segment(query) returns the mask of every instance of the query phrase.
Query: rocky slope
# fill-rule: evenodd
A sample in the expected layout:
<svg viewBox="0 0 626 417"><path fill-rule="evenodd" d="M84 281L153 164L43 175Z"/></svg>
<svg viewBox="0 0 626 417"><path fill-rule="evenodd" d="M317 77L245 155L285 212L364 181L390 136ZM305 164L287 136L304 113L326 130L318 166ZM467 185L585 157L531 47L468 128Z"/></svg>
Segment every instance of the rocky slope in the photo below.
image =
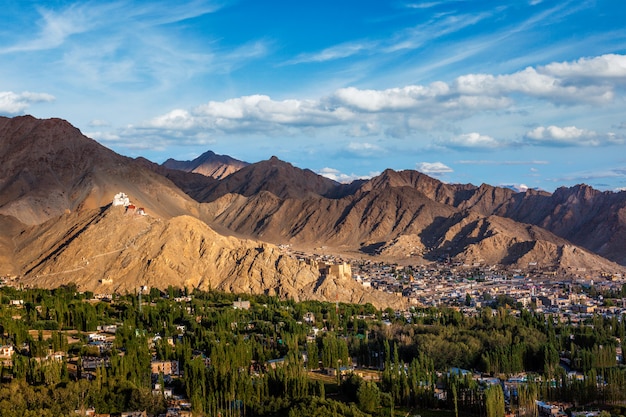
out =
<svg viewBox="0 0 626 417"><path fill-rule="evenodd" d="M484 215L493 214L520 222L536 225L608 259L626 266L626 248L623 243L626 238L626 192L601 192L583 184L571 187L560 187L552 194L544 191L528 190L524 192L516 192L506 188L496 187L484 184L478 187L472 185L446 184L415 171L385 171L381 176L371 180L369 187L375 187L382 183L395 186L402 184L415 188L434 200L461 209L470 209Z"/></svg>
<svg viewBox="0 0 626 417"><path fill-rule="evenodd" d="M407 186L391 187L362 191L353 196L337 199L319 197L303 200L279 198L268 192L249 197L231 194L207 204L214 221L227 228L269 241L305 246L311 242L331 246L339 250L359 250L371 255L382 255L388 259L413 259L431 261L448 258L467 263L502 264L525 268L531 263L565 269L575 266L596 270L620 270L618 266L603 258L580 248L542 228L494 215L485 216L474 210L460 210L431 200L415 189ZM569 248L576 249L576 260L563 255Z"/></svg>
<svg viewBox="0 0 626 417"><path fill-rule="evenodd" d="M205 202L213 201L227 194L237 194L249 197L264 192L269 192L280 198L287 198L302 199L313 196L322 196L336 192L340 184L334 181L316 174L308 169L299 169L286 162L279 160L276 156L267 160L253 164L239 170L226 178L203 189L191 192L185 183L185 178L179 177L177 184L182 189L190 193L192 197L198 201Z"/></svg>
<svg viewBox="0 0 626 417"><path fill-rule="evenodd" d="M248 167L220 184L190 187L194 182L187 178L178 178L172 180L199 201L208 202L214 221L236 232L276 241L288 241L292 243L319 242L360 248L366 251L391 244L395 240L405 235L419 234L422 247L429 240L436 240L437 236L427 236L437 227L430 222L442 221L454 213L468 211L486 217L497 216L540 227L553 233L547 240L560 242L564 239L615 262L626 264L626 250L622 243L626 235L626 193L603 193L585 186L558 189L554 194L532 190L521 192L485 184L478 186L467 184L446 184L416 171L387 171L368 181L345 185L324 181L322 186L306 177L311 174L283 162L272 159ZM268 179L268 166L281 166L281 174ZM511 261L511 256L505 256L504 260ZM396 250L387 254L403 252Z"/></svg>
<svg viewBox="0 0 626 417"><path fill-rule="evenodd" d="M500 207L496 213L518 221L535 224L613 261L626 265L626 192L601 192L586 185L580 185L569 188L561 187L552 194L532 192L528 192L515 196Z"/></svg>
<svg viewBox="0 0 626 417"><path fill-rule="evenodd" d="M297 300L310 299L333 301L338 297L343 301L362 303L370 302L377 306L401 306L403 301L394 296L366 289L354 281L337 277L321 278L318 271L305 263L286 255L274 245L220 235L198 219L190 216L178 216L166 220L138 214L121 206L103 208L68 214L39 226L29 228L16 239L17 259L23 267L21 282L27 285L54 287L73 281L82 289L101 293L135 291L141 286L164 288L170 286L220 290L241 293L264 293Z"/></svg>

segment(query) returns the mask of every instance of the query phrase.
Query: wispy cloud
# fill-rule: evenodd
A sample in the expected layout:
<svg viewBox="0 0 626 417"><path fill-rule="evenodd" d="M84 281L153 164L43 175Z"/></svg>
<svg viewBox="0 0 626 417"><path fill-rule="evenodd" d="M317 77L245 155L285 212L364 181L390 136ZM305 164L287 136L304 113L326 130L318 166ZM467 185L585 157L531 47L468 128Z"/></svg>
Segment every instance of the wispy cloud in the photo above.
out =
<svg viewBox="0 0 626 417"><path fill-rule="evenodd" d="M365 142L351 142L345 147L344 151L349 154L354 155L360 157L369 157L386 153L385 149L378 145Z"/></svg>
<svg viewBox="0 0 626 417"><path fill-rule="evenodd" d="M569 182L575 182L579 183L605 179L626 178L626 167L616 167L614 168L609 168L602 170L590 170L575 172L558 177L550 178L548 180L558 183Z"/></svg>
<svg viewBox="0 0 626 417"><path fill-rule="evenodd" d="M22 33L23 39L12 45L0 49L0 53L8 53L43 50L57 48L69 41L73 35L82 34L105 30L109 33L132 32L136 35L140 35L139 29L145 30L151 27L179 21L216 11L219 7L203 1L194 1L186 3L167 3L162 1L152 2L145 4L133 4L121 1L109 3L78 2L56 9L49 6L41 6L37 7L38 18L36 22L37 31L31 32L27 30Z"/></svg>
<svg viewBox="0 0 626 417"><path fill-rule="evenodd" d="M42 7L38 8L40 18L37 24L38 32L33 34L27 31L23 32L30 38L20 41L16 44L2 48L0 48L0 53L9 53L50 49L55 48L63 44L67 38L75 34L83 33L89 29L95 15L89 12L94 10L76 6L70 6L59 13Z"/></svg>
<svg viewBox="0 0 626 417"><path fill-rule="evenodd" d="M283 65L291 65L305 63L325 62L333 60L346 58L358 54L370 51L377 46L377 42L372 42L360 41L362 42L344 43L330 47L318 52L312 53L303 53L290 60L286 61Z"/></svg>
<svg viewBox="0 0 626 417"><path fill-rule="evenodd" d="M109 3L87 2L76 2L64 7L55 8L42 6L38 8L35 30L31 31L26 30L0 48L0 54L15 54L55 49L55 64L51 69L57 77L64 78L67 84L95 90L102 89L111 90L111 86L134 85L138 88L171 87L180 82L202 73L228 73L237 69L249 62L265 56L271 42L263 39L251 39L234 46L220 46L219 41L209 42L191 41L184 36L184 25L174 29L173 24L218 11L222 5L206 1L195 0L175 3L160 1L140 3L118 1Z"/></svg>
<svg viewBox="0 0 626 417"><path fill-rule="evenodd" d="M43 93L26 92L18 93L7 91L3 92L0 92L0 114L8 114L10 115L19 114L25 111L30 105L37 103L54 101L55 97L49 94Z"/></svg>
<svg viewBox="0 0 626 417"><path fill-rule="evenodd" d="M430 8L435 7L443 3L443 2L438 1L440 2L428 2L410 3L406 4L405 7L411 9L426 9Z"/></svg>
<svg viewBox="0 0 626 417"><path fill-rule="evenodd" d="M387 38L375 39L359 39L334 45L317 52L302 53L292 59L286 61L282 65L291 65L307 63L316 63L342 59L358 55L371 56L378 55L393 54L399 51L408 51L418 49L426 43L462 30L492 16L496 11L489 12L457 14L446 16L436 16L429 20L414 27L405 28L394 33ZM429 3L426 8L433 7L438 3Z"/></svg>

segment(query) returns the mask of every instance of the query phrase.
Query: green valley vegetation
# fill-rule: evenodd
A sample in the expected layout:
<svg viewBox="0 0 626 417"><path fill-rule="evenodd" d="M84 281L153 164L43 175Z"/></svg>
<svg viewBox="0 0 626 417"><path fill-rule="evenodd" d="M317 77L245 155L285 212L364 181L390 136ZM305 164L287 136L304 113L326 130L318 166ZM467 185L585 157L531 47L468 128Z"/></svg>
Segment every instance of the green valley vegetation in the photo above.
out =
<svg viewBox="0 0 626 417"><path fill-rule="evenodd" d="M484 308L471 317L453 309L428 308L397 312L364 305L310 301L295 302L262 295L239 295L172 288L96 298L92 293L79 293L73 284L52 290L0 288L0 416L73 416L90 412L116 414L128 411L145 411L147 415L240 416L406 416L437 410L450 416L501 417L510 412L523 416L537 416L537 401L567 403L571 408L592 405L617 415L623 414L626 397L626 373L621 354L626 329L623 317L588 316L587 322L572 324L533 311Z"/></svg>

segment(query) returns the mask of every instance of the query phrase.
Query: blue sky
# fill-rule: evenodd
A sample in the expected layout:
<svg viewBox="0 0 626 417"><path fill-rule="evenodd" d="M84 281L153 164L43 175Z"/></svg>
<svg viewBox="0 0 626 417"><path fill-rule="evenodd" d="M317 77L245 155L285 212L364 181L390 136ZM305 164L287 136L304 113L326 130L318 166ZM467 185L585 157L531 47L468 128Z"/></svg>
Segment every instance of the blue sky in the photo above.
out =
<svg viewBox="0 0 626 417"><path fill-rule="evenodd" d="M143 156L159 163L170 157L187 161L209 150L253 163L273 156L341 181L375 175L387 168L419 170L447 182L537 187L550 190L583 182L602 190L626 189L626 6L624 0L570 1L527 0L503 1L263 1L43 1L5 0L0 15L0 115L31 114L39 118L61 117L109 148L128 156Z"/></svg>

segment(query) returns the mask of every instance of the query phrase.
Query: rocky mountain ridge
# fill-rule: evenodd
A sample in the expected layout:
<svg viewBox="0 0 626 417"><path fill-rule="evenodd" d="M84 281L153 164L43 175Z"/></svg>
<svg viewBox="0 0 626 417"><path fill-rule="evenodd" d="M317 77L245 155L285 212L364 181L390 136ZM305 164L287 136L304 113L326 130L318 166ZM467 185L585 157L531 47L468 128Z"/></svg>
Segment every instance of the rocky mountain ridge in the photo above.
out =
<svg viewBox="0 0 626 417"><path fill-rule="evenodd" d="M27 116L0 119L0 226L5 233L0 238L0 272L22 276L27 284L52 286L74 281L84 288L106 290L129 290L141 285L207 287L236 291L266 292L299 299L308 298L364 302L391 303L382 293L371 294L353 281L338 282L336 276L320 280L319 272L282 253L275 244L287 243L300 248L326 247L358 256L420 262L450 259L468 263L501 264L521 268L531 263L567 271L578 269L613 271L624 269L610 260L626 264L626 251L622 244L626 227L626 193L603 193L584 185L559 189L554 194L531 190L520 192L488 185L446 184L416 171L386 171L370 180L341 184L275 158L245 166L221 179L121 156L84 136L70 124L59 119L40 120ZM128 216L109 205L115 193L127 192L136 207L142 207L149 216Z"/></svg>
<svg viewBox="0 0 626 417"><path fill-rule="evenodd" d="M530 189L522 192L486 184L447 184L419 172L386 170L382 174L367 181L358 181L351 184L340 184L328 179L321 187L305 178L311 173L272 158L244 168L231 178L224 179L219 185L211 184L203 188L190 189L188 178L172 179L178 186L199 202L207 203L213 220L231 230L280 242L300 243L322 241L338 245L367 248L373 245L383 246L403 235L423 231L424 238L437 227L427 227L437 217L446 218L456 211L476 213L486 217L497 216L544 229L558 237L622 265L626 264L626 251L622 243L626 234L626 192L615 193L597 191L586 185L557 189L554 194ZM280 164L289 181L279 182L267 171ZM243 178L248 178L254 187L242 188ZM370 214L375 214L378 209L378 221L372 221ZM391 220L393 230L383 231Z"/></svg>

